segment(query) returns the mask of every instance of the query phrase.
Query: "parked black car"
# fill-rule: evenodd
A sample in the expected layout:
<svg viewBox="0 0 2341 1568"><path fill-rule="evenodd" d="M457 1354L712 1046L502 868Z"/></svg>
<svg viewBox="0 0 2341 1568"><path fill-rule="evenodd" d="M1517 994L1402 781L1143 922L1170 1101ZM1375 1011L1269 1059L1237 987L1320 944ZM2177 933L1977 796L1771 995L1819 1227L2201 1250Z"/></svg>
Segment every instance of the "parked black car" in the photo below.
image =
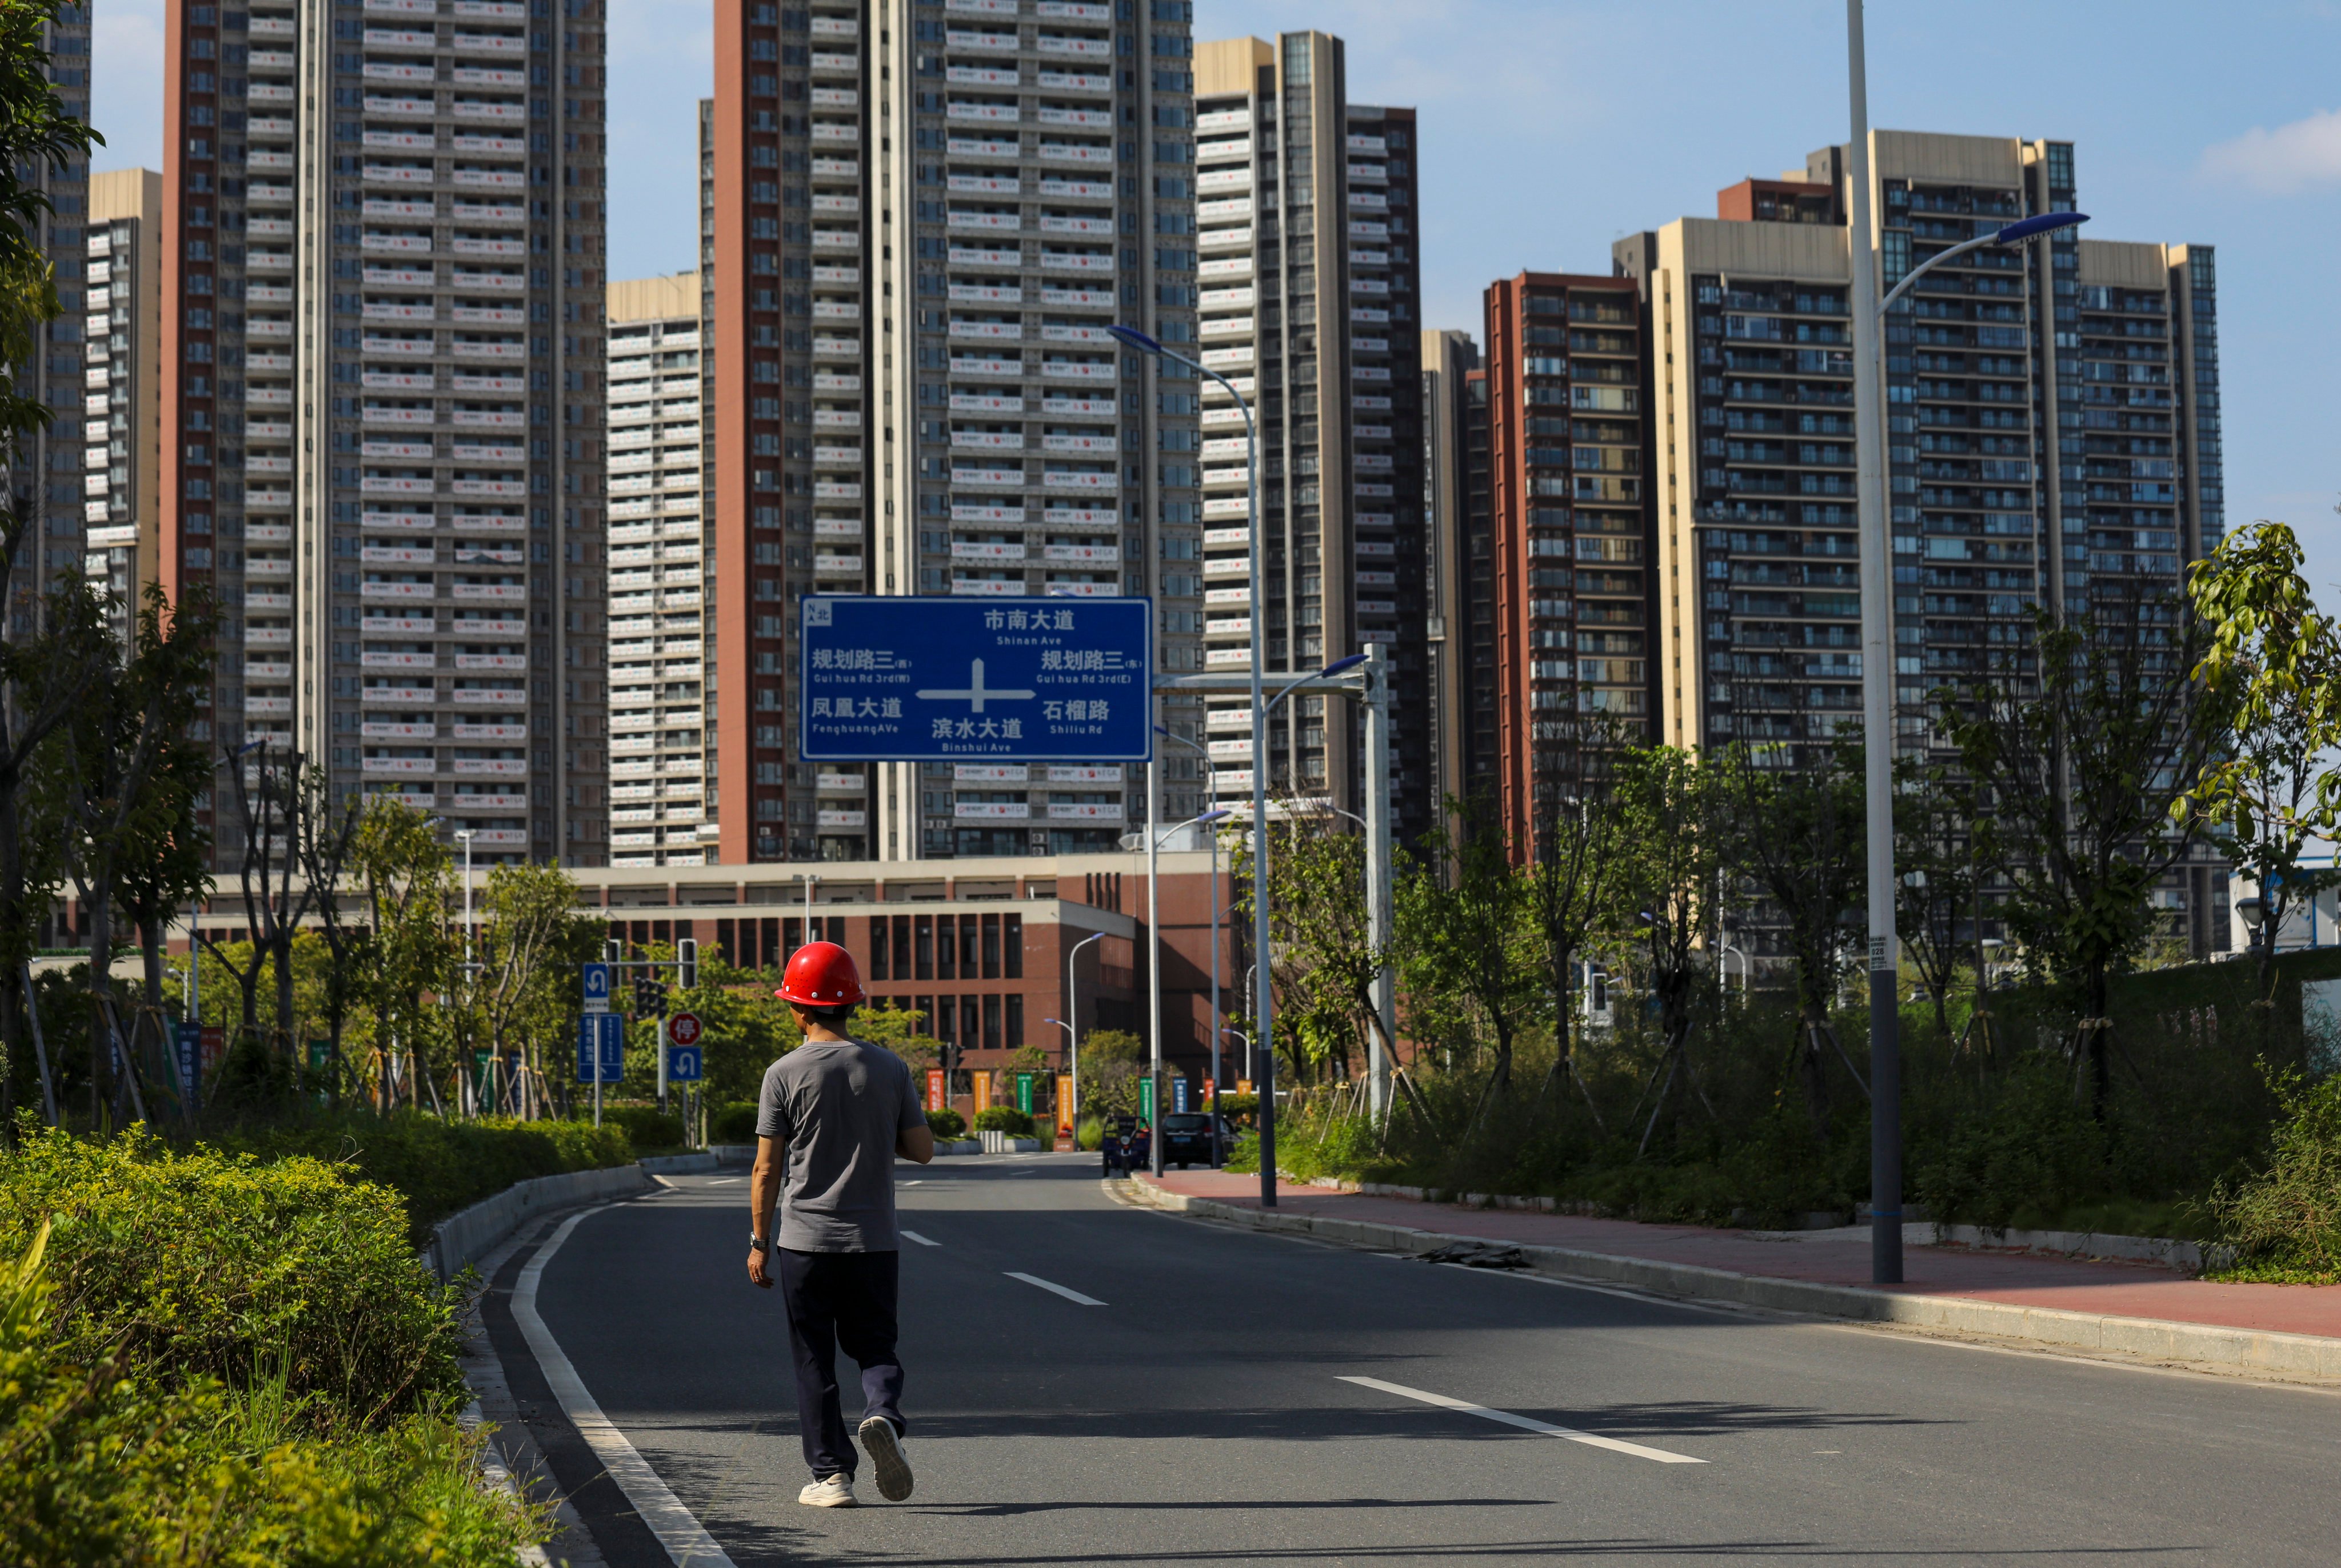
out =
<svg viewBox="0 0 2341 1568"><path fill-rule="evenodd" d="M1190 1164L1210 1165L1213 1154L1210 1117L1207 1113L1171 1113L1163 1118L1164 1158L1166 1163L1185 1170ZM1231 1146L1232 1140L1223 1124L1221 1131L1221 1148Z"/></svg>

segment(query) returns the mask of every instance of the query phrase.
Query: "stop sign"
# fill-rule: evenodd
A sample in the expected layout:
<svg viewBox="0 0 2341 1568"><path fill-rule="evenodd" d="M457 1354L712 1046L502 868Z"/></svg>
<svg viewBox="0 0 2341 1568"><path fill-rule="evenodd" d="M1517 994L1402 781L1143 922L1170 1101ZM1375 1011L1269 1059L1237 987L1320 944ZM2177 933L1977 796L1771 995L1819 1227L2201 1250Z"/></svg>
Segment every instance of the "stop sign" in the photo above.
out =
<svg viewBox="0 0 2341 1568"><path fill-rule="evenodd" d="M665 1021L665 1032L668 1042L674 1046L689 1047L698 1044L702 1032L702 1023L695 1014L686 1011L672 1013Z"/></svg>

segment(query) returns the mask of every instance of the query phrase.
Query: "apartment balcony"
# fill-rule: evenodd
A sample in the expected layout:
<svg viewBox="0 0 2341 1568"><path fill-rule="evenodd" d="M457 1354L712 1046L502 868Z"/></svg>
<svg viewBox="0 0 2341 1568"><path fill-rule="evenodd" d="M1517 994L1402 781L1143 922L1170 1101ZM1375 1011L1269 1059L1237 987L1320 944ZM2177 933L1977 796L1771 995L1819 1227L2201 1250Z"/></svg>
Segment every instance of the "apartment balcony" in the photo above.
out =
<svg viewBox="0 0 2341 1568"><path fill-rule="evenodd" d="M1113 116L1109 109L1082 109L1043 104L1036 109L1035 120L1040 124L1101 130L1111 130L1113 124Z"/></svg>
<svg viewBox="0 0 2341 1568"><path fill-rule="evenodd" d="M525 71L458 63L453 67L452 74L454 85L520 89L527 85Z"/></svg>
<svg viewBox="0 0 2341 1568"><path fill-rule="evenodd" d="M1107 95L1112 91L1111 76L1106 74L1075 73L1050 70L1044 67L1037 74L1036 84L1041 91L1060 93L1083 93Z"/></svg>
<svg viewBox="0 0 2341 1568"><path fill-rule="evenodd" d="M1242 138L1199 141L1194 144L1196 164L1239 163L1249 165L1254 151L1254 142L1247 136Z"/></svg>
<svg viewBox="0 0 2341 1568"><path fill-rule="evenodd" d="M948 285L947 297L953 303L979 303L1001 305L1014 305L1022 303L1022 289L1016 285L978 284L952 282ZM1017 252L981 253L988 257L1000 258L996 263L1011 266L1018 264Z"/></svg>
<svg viewBox="0 0 2341 1568"><path fill-rule="evenodd" d="M1001 55L1015 55L1021 46L1017 34L1012 29L1004 33L965 30L947 30L946 45L955 53ZM1015 14L1015 5L1011 2L997 13L1011 18ZM957 11L970 8L954 3L948 9Z"/></svg>
<svg viewBox="0 0 2341 1568"><path fill-rule="evenodd" d="M434 756L427 750L415 754L400 754L367 749L361 757L361 770L364 775L376 777L430 775L437 771Z"/></svg>
<svg viewBox="0 0 2341 1568"><path fill-rule="evenodd" d="M1090 201L1111 202L1113 198L1113 187L1109 181L1079 181L1044 177L1038 184L1038 194L1044 198L1058 198Z"/></svg>
<svg viewBox="0 0 2341 1568"><path fill-rule="evenodd" d="M859 57L857 54L830 52L816 50L811 55L810 68L814 74L843 74L859 76Z"/></svg>
<svg viewBox="0 0 2341 1568"><path fill-rule="evenodd" d="M1044 379L1059 379L1110 382L1117 379L1118 368L1112 360L1091 361L1053 358L1043 362L1041 372Z"/></svg>
<svg viewBox="0 0 2341 1568"><path fill-rule="evenodd" d="M1041 450L1050 452L1096 454L1111 454L1120 451L1120 441L1115 432L1110 431L1101 433L1049 433L1042 436Z"/></svg>
<svg viewBox="0 0 2341 1568"><path fill-rule="evenodd" d="M523 56L527 49L526 38L516 35L468 33L458 31L453 34L453 48L459 54Z"/></svg>
<svg viewBox="0 0 2341 1568"><path fill-rule="evenodd" d="M1020 73L1013 63L996 66L951 65L946 68L945 78L949 85L996 90L1013 90L1020 83Z"/></svg>
<svg viewBox="0 0 2341 1568"><path fill-rule="evenodd" d="M1120 481L1118 471L1113 469L1050 467L1042 474L1042 488L1054 491L1099 491L1118 490Z"/></svg>
<svg viewBox="0 0 2341 1568"><path fill-rule="evenodd" d="M1094 145L1077 144L1041 142L1036 154L1041 162L1075 164L1110 167L1114 162L1113 149L1109 145Z"/></svg>
<svg viewBox="0 0 2341 1568"><path fill-rule="evenodd" d="M1205 230L1198 233L1196 240L1199 251L1250 250L1254 240L1254 229L1249 225L1241 227Z"/></svg>
<svg viewBox="0 0 2341 1568"><path fill-rule="evenodd" d="M810 138L814 143L833 145L861 145L862 134L859 125L852 122L817 120L810 125Z"/></svg>
<svg viewBox="0 0 2341 1568"><path fill-rule="evenodd" d="M1036 52L1042 55L1101 61L1110 60L1113 55L1111 39L1041 33L1033 39ZM1106 5L1081 8L1095 11L1097 20L1111 21L1111 10Z"/></svg>

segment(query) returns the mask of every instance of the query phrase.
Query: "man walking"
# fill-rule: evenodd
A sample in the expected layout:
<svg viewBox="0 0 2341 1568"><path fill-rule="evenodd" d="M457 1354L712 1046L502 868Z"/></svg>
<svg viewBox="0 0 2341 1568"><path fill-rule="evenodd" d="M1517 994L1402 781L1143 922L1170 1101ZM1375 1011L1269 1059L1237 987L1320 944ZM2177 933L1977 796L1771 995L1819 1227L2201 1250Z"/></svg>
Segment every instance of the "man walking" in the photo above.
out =
<svg viewBox="0 0 2341 1568"><path fill-rule="evenodd" d="M801 1504L852 1507L856 1454L842 1421L835 1359L840 1345L861 1367L865 1408L857 1436L875 1468L880 1493L891 1502L910 1497L913 1477L902 1446L906 1424L899 1408L903 1375L896 1347L899 1246L892 1182L894 1157L931 1162L934 1147L909 1069L899 1057L842 1033L866 996L851 954L838 945L816 940L792 954L777 993L803 1028L804 1043L772 1064L763 1079L758 1122L759 1146L751 1181L752 1232L748 1275L761 1288L782 1285L795 1365L802 1450L814 1479L799 1494ZM786 1201L777 1236L770 1226L784 1182Z"/></svg>

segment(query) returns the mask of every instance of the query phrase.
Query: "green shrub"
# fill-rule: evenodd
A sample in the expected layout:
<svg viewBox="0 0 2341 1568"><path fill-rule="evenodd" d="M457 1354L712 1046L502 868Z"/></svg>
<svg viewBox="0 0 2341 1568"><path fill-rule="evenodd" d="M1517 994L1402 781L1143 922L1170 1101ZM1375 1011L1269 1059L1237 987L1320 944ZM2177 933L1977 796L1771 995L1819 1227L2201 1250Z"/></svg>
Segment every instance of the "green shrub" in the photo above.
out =
<svg viewBox="0 0 2341 1568"><path fill-rule="evenodd" d="M45 1222L0 1282L0 1562L31 1564L302 1564L308 1568L383 1568L422 1563L475 1568L511 1563L520 1544L545 1538L541 1513L479 1485L479 1444L439 1411L411 1414L375 1433L337 1423L333 1442L301 1441L306 1415L278 1378L240 1395L203 1376L172 1387L129 1376L118 1358L77 1365L64 1355L49 1322L55 1290L43 1253L52 1233Z"/></svg>
<svg viewBox="0 0 2341 1568"><path fill-rule="evenodd" d="M752 1100L728 1103L715 1110L709 1120L709 1136L712 1142L721 1144L751 1144L756 1142L760 1106Z"/></svg>
<svg viewBox="0 0 2341 1568"><path fill-rule="evenodd" d="M2241 1180L2217 1182L2204 1206L2216 1223L2219 1238L2236 1248L2236 1264L2211 1278L2323 1285L2341 1284L2341 1074L2330 1074L2311 1084L2286 1067L2267 1074L2285 1117L2276 1128L2272 1153L2264 1172Z"/></svg>
<svg viewBox="0 0 2341 1568"><path fill-rule="evenodd" d="M955 1109L944 1108L925 1111L925 1119L934 1136L940 1140L956 1140L966 1132L966 1121Z"/></svg>
<svg viewBox="0 0 2341 1568"><path fill-rule="evenodd" d="M1240 1133L1233 1146L1229 1149L1223 1161L1222 1169L1240 1173L1258 1173L1260 1166L1260 1141L1258 1131L1247 1129ZM1283 1160L1280 1152L1280 1166Z"/></svg>
<svg viewBox="0 0 2341 1568"><path fill-rule="evenodd" d="M2051 1057L2037 1057L2009 1068L1990 1094L1936 1134L1917 1167L1913 1193L1937 1219L1997 1229L2048 1224L2070 1206L2103 1193L2107 1163L2107 1136L2072 1093L2070 1067Z"/></svg>
<svg viewBox="0 0 2341 1568"><path fill-rule="evenodd" d="M1104 1126L1102 1120L1095 1116L1082 1116L1077 1124L1074 1135L1074 1141L1077 1150L1094 1151L1101 1147L1104 1137Z"/></svg>
<svg viewBox="0 0 2341 1568"><path fill-rule="evenodd" d="M979 1132L996 1131L1021 1137L1031 1136L1034 1125L1032 1116L1015 1107L1007 1106L992 1106L979 1113L975 1118L974 1129Z"/></svg>
<svg viewBox="0 0 2341 1568"><path fill-rule="evenodd" d="M623 1130L633 1150L674 1148L683 1144L684 1135L681 1115L659 1111L654 1106L604 1106L602 1115L605 1128L613 1125Z"/></svg>
<svg viewBox="0 0 2341 1568"><path fill-rule="evenodd" d="M524 1122L498 1118L456 1123L405 1110L385 1117L361 1111L315 1115L279 1124L249 1124L218 1132L213 1139L221 1148L272 1159L304 1154L331 1163L354 1176L393 1187L404 1197L410 1241L421 1246L437 1222L525 1178L632 1163L635 1155L622 1127L552 1120Z"/></svg>
<svg viewBox="0 0 2341 1568"><path fill-rule="evenodd" d="M205 1377L244 1387L268 1370L282 1377L295 1400L321 1400L334 1417L365 1425L459 1397L460 1290L436 1285L418 1259L397 1194L317 1160L296 1156L268 1163L204 1149L179 1156L137 1128L99 1144L23 1123L17 1150L0 1156L0 1236L27 1236L52 1222L47 1267L55 1286L53 1352L65 1362L87 1367L111 1363L169 1386L191 1386Z"/></svg>

